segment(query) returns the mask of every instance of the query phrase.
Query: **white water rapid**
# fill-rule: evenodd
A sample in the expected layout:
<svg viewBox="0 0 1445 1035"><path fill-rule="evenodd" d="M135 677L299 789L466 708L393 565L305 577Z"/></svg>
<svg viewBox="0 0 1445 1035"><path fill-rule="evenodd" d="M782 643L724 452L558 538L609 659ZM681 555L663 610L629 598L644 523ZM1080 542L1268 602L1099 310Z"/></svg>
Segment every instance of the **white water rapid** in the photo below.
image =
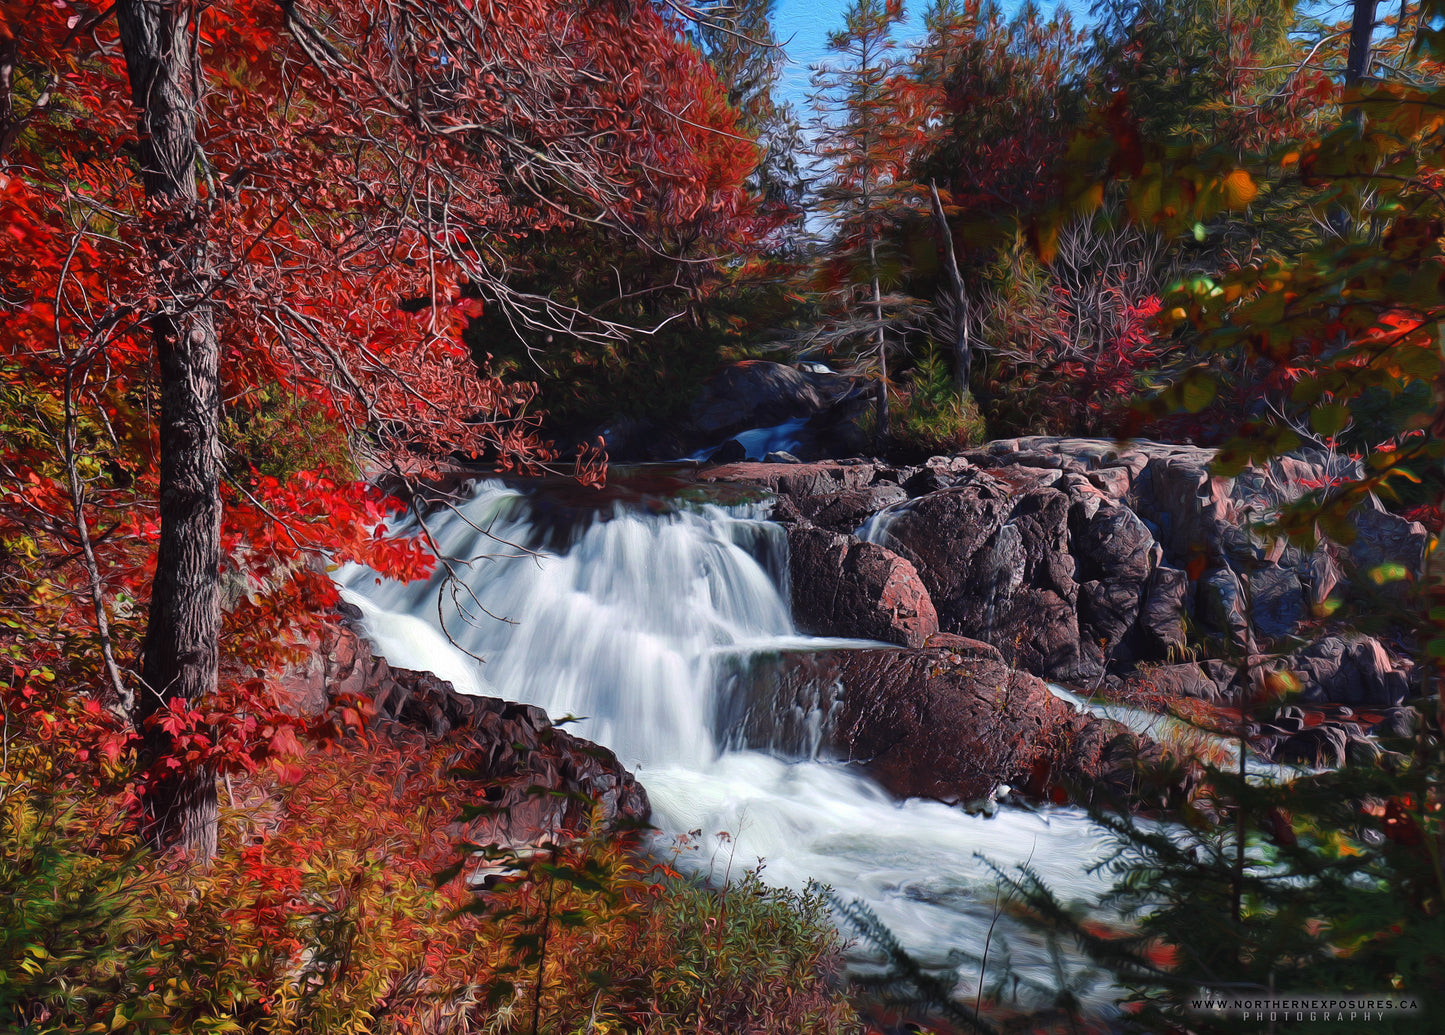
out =
<svg viewBox="0 0 1445 1035"><path fill-rule="evenodd" d="M907 947L928 963L943 963L953 949L978 957L989 937L989 983L1006 968L1051 987L1054 971L1048 948L1005 919L994 927L997 905L993 876L976 852L1007 870L1027 861L1063 899L1095 900L1104 882L1084 872L1105 850L1107 842L1079 810L1000 808L990 819L930 801L895 802L869 781L840 763L783 760L752 750L723 750L731 731L717 728L732 711L719 696L727 663L742 652L848 645L798 636L786 602L786 536L753 508L612 509L558 523L519 490L484 481L465 504L429 515L426 525L458 578L448 585L444 567L428 582L394 583L353 565L338 574L345 599L363 609L365 630L380 653L396 666L434 671L464 692L493 695L543 706L553 718L582 716L574 731L613 749L646 786L661 847L688 831L702 830L702 845L680 861L718 877L762 864L764 880L797 889L812 879L831 885L842 900L864 899ZM977 979L977 968L964 967L964 994Z"/></svg>

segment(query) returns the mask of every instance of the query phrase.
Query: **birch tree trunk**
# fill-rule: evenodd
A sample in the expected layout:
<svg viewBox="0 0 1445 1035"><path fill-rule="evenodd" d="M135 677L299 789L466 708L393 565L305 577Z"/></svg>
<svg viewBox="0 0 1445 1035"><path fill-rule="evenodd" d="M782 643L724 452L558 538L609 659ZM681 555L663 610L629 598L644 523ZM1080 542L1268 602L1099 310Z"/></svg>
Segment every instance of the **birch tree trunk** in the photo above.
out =
<svg viewBox="0 0 1445 1035"><path fill-rule="evenodd" d="M954 358L954 387L961 399L970 392L972 353L971 315L967 290L959 269L951 231L936 184L930 181L931 206L936 229L940 235L952 299L947 309L950 317Z"/></svg>

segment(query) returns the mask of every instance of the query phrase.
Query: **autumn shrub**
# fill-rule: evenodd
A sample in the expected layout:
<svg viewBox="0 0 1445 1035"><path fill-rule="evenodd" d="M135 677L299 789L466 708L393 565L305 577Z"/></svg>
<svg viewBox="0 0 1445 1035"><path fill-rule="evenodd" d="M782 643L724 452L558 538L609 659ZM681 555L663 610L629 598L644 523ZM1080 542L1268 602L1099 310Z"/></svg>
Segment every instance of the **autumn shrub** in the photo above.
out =
<svg viewBox="0 0 1445 1035"><path fill-rule="evenodd" d="M34 1033L98 1031L361 1035L365 1033L641 1032L831 1033L851 1031L853 1012L835 983L840 947L820 893L769 889L752 873L730 889L712 889L637 851L636 839L599 832L529 858L513 877L478 895L461 879L436 879L458 856L460 814L485 800L482 787L452 777L461 745L447 740L425 748L355 735L363 714L353 707L298 739L284 735L222 781L220 855L205 869L141 849L133 816L135 755L128 737L94 700L38 678L4 688L5 748L0 763L0 1030ZM457 875L475 867L464 855Z"/></svg>
<svg viewBox="0 0 1445 1035"><path fill-rule="evenodd" d="M1014 434L1112 435L1129 399L1145 387L1146 378L1170 380L1170 365L1180 359L1154 328L1162 293L1173 272L1161 236L1124 224L1117 212L1107 211L1103 215L1076 219L1062 227L1053 263L1045 264L1019 241L1001 253L990 274L986 381L991 425Z"/></svg>
<svg viewBox="0 0 1445 1035"><path fill-rule="evenodd" d="M969 395L959 395L954 387L948 364L938 349L931 347L916 359L906 387L898 392L893 414L893 436L904 448L932 455L946 454L980 444L988 438L988 429L976 401Z"/></svg>
<svg viewBox="0 0 1445 1035"><path fill-rule="evenodd" d="M842 942L832 923L828 901L821 888L810 884L802 893L766 886L756 871L749 871L740 882L719 891L687 878L668 876L662 883L656 907L665 936L663 958L677 962L670 969L654 971L653 993L658 1009L670 1011L683 1030L749 1033L798 1032L844 1032L858 1028L852 1009L838 994L836 983ZM661 1022L651 1030L668 1030Z"/></svg>
<svg viewBox="0 0 1445 1035"><path fill-rule="evenodd" d="M128 864L130 842L117 835L112 819L40 788L31 765L11 765L9 758L0 776L0 1029L19 1032L65 1030L59 1026L101 1011L118 999L129 956L119 936L138 902L135 873Z"/></svg>
<svg viewBox="0 0 1445 1035"><path fill-rule="evenodd" d="M626 842L604 836L583 839L526 861L514 877L467 909L487 919L487 930L508 948L504 959L477 973L477 983L494 1001L493 1030L500 1032L636 1032L640 1033L723 1032L757 1035L842 1033L857 1030L857 1019L837 980L842 948L821 889L811 887L801 893L765 886L755 871L720 889L632 851Z"/></svg>

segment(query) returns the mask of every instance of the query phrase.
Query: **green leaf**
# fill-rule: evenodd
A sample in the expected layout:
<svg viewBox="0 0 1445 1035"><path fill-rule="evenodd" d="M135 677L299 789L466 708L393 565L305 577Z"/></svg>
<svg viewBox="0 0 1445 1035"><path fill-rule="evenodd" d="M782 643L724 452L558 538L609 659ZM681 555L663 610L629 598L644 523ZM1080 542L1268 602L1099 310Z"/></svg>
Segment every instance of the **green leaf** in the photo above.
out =
<svg viewBox="0 0 1445 1035"><path fill-rule="evenodd" d="M1199 413L1213 402L1217 393L1217 385L1211 376L1203 374L1191 374L1182 382L1180 387L1182 404L1187 413Z"/></svg>
<svg viewBox="0 0 1445 1035"><path fill-rule="evenodd" d="M1349 423L1350 417L1348 409L1342 404L1337 403L1315 407L1310 414L1310 424L1313 430L1323 436L1333 436L1339 433Z"/></svg>

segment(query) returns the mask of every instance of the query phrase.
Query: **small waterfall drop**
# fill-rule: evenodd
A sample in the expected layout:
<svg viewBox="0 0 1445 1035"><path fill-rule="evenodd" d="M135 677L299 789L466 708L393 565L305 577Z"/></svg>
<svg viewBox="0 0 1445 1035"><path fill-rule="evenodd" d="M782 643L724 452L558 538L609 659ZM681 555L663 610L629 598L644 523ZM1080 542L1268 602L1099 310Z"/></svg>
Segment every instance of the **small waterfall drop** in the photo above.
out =
<svg viewBox="0 0 1445 1035"><path fill-rule="evenodd" d="M994 877L980 855L1006 870L1028 862L1063 899L1097 900L1106 878L1085 872L1104 852L1107 838L1077 809L1000 810L990 819L927 800L895 801L859 773L837 762L791 761L742 747L731 724L739 712L723 699L740 654L866 644L798 636L786 603L786 536L755 508L671 507L660 513L617 507L559 527L546 527L533 498L495 482L481 482L467 502L427 517L427 529L448 561L429 580L403 584L381 580L369 569L350 565L337 574L346 600L362 608L364 629L380 653L397 666L435 671L463 692L489 694L544 707L552 717L582 716L574 731L613 749L648 789L661 847L688 831L704 831L703 847L678 862L721 876L763 863L768 881L800 889L810 878L831 885L843 900L862 898L920 959L940 965L954 949L978 955L991 932L991 960L1007 958L1014 971L1049 985L1055 972L1047 946L996 914Z"/></svg>

